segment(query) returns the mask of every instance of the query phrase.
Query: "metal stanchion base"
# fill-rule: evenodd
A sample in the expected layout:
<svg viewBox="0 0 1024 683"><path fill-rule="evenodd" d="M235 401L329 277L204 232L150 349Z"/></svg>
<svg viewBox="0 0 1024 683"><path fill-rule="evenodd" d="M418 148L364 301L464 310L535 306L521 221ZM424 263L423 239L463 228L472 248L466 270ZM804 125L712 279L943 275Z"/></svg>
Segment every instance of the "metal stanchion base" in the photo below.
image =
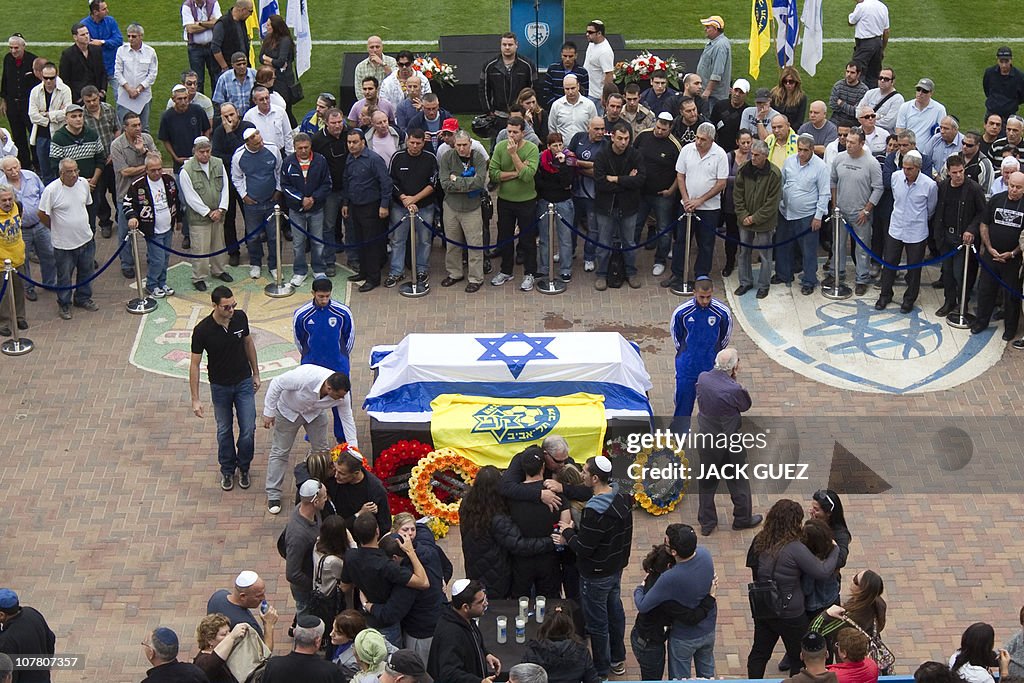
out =
<svg viewBox="0 0 1024 683"><path fill-rule="evenodd" d="M18 356L26 354L32 351L34 347L34 343L29 339L22 337L18 339L10 339L4 342L0 346L0 350L4 355L13 356Z"/></svg>
<svg viewBox="0 0 1024 683"><path fill-rule="evenodd" d="M151 297L144 297L140 298L136 297L128 301L126 305L126 309L130 314L141 315L148 314L154 311L158 308L158 303L156 299Z"/></svg>
<svg viewBox="0 0 1024 683"><path fill-rule="evenodd" d="M283 283L279 285L276 283L271 283L264 287L264 292L268 297L277 298L283 298L291 296L295 290L289 283Z"/></svg>
<svg viewBox="0 0 1024 683"><path fill-rule="evenodd" d="M854 292L848 285L837 283L830 287L822 286L820 289L823 296L828 299L835 300L840 300L850 298Z"/></svg>
<svg viewBox="0 0 1024 683"><path fill-rule="evenodd" d="M961 314L958 312L952 312L946 318L947 324L951 327L957 329L968 329L973 325L976 319L975 315L968 313Z"/></svg>
<svg viewBox="0 0 1024 683"><path fill-rule="evenodd" d="M543 294L552 295L564 293L567 289L567 284L560 279L554 278L549 279L545 278L537 279L537 281L535 289Z"/></svg>
<svg viewBox="0 0 1024 683"><path fill-rule="evenodd" d="M414 279L412 282L407 282L400 285L399 290L400 295L410 298L418 298L426 295L430 293L429 283L420 283Z"/></svg>
<svg viewBox="0 0 1024 683"><path fill-rule="evenodd" d="M694 284L693 282L684 282L681 288L670 287L670 292L678 296L691 296L695 293Z"/></svg>

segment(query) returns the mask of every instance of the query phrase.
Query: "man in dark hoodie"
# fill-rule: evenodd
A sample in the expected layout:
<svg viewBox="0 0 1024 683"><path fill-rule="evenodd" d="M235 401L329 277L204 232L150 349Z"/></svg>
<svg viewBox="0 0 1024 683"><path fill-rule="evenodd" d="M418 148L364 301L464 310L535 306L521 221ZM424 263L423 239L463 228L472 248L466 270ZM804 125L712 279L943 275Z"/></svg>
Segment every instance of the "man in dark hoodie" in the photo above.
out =
<svg viewBox="0 0 1024 683"><path fill-rule="evenodd" d="M584 508L578 530L571 523L563 528L561 534L553 534L553 542L566 544L576 554L580 588L580 597L597 672L605 680L610 673L621 675L625 673L625 616L620 595L622 569L628 564L632 537L631 497L619 491L619 484L611 480L612 464L608 458L602 455L588 459L583 469L583 483L592 489L593 495Z"/></svg>
<svg viewBox="0 0 1024 683"><path fill-rule="evenodd" d="M501 671L501 661L487 651L480 629L473 620L483 616L488 604L483 584L466 579L460 579L452 584L452 599L449 607L443 611L436 626L427 664L427 672L436 681L447 683L493 683L494 679Z"/></svg>

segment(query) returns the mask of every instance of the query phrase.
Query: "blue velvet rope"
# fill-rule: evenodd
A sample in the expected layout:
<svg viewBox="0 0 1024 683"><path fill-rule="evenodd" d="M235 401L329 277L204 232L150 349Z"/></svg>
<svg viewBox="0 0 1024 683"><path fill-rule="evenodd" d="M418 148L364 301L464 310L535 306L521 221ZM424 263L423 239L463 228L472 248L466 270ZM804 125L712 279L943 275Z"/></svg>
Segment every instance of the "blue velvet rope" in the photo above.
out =
<svg viewBox="0 0 1024 683"><path fill-rule="evenodd" d="M675 222L667 226L646 241L640 242L631 247L621 247L604 245L597 240L580 231L570 224L559 214L559 220L575 234L586 241L596 246L610 251L621 252L626 252L633 251L644 248L649 244L656 242L663 236L677 227L682 219L682 216L677 218Z"/></svg>
<svg viewBox="0 0 1024 683"><path fill-rule="evenodd" d="M448 237L434 226L424 221L421 217L417 216L422 223L435 235L441 238L446 242L461 248L476 250L491 250L512 243L526 234L531 232L540 224L541 217L538 217L525 231L521 231L519 235L508 238L489 245L476 246L463 243Z"/></svg>
<svg viewBox="0 0 1024 683"><path fill-rule="evenodd" d="M288 220L292 227L308 237L312 240L325 246L333 247L338 251L357 248L380 240L386 238L403 224L405 223L405 218L399 221L384 233L373 238L359 243L342 245L317 237L309 232L292 220L290 216Z"/></svg>
<svg viewBox="0 0 1024 683"><path fill-rule="evenodd" d="M146 241L151 245L183 258L195 259L208 258L225 253L245 243L265 228L274 214L270 214L261 225L249 233L245 234L241 239L217 251L205 254L198 254L182 252L153 240L151 237L143 235Z"/></svg>
<svg viewBox="0 0 1024 683"><path fill-rule="evenodd" d="M854 230L848 223L844 221L847 230L859 246L874 260L882 266L891 270L909 270L918 269L939 263L953 256L960 248L959 246L946 253L928 260L916 264L898 265L894 265L886 262L859 238Z"/></svg>
<svg viewBox="0 0 1024 683"><path fill-rule="evenodd" d="M30 285L36 286L51 291L68 291L73 290L83 285L90 283L99 277L105 271L110 267L127 245L127 236L120 246L100 268L82 283L78 283L68 286L50 286L33 280L22 273L18 272L19 277Z"/></svg>
<svg viewBox="0 0 1024 683"><path fill-rule="evenodd" d="M1019 288L1014 288L999 277L998 275L982 257L982 256L972 245L971 249L980 265L984 269L986 273L1008 292L1013 295L1016 299L1024 301L1024 295Z"/></svg>

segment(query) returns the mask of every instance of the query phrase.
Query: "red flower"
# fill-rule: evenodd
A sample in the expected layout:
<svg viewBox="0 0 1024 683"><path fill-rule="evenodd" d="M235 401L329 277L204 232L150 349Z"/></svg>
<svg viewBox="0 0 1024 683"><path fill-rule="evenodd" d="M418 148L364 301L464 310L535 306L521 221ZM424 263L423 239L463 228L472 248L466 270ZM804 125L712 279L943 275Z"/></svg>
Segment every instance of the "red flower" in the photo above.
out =
<svg viewBox="0 0 1024 683"><path fill-rule="evenodd" d="M632 74L634 73L634 69L633 66L628 66L626 69L626 73L628 74Z"/></svg>

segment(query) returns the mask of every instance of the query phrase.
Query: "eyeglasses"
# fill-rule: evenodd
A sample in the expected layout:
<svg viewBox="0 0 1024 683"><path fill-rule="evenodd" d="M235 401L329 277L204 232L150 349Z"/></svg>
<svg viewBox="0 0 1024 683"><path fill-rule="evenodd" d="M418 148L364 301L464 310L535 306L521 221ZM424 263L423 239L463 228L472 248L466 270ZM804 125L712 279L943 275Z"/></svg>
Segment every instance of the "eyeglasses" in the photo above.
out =
<svg viewBox="0 0 1024 683"><path fill-rule="evenodd" d="M46 81L52 81L56 80L56 76L47 77L43 76L43 80Z"/></svg>
<svg viewBox="0 0 1024 683"><path fill-rule="evenodd" d="M588 29L584 32L588 35L596 34L597 32L598 31Z"/></svg>
<svg viewBox="0 0 1024 683"><path fill-rule="evenodd" d="M411 62L397 62L398 67L407 67L411 66Z"/></svg>
<svg viewBox="0 0 1024 683"><path fill-rule="evenodd" d="M976 143L972 143L964 142L963 144L963 148L967 149L968 148L974 148L978 146Z"/></svg>
<svg viewBox="0 0 1024 683"><path fill-rule="evenodd" d="M916 87L916 92L921 93L929 93L932 92L928 90L920 87Z"/></svg>
<svg viewBox="0 0 1024 683"><path fill-rule="evenodd" d="M796 80L792 79L785 79L784 81L783 79L783 84L787 85L792 84L796 84L797 82Z"/></svg>
<svg viewBox="0 0 1024 683"><path fill-rule="evenodd" d="M190 86L198 86L198 81L186 81L183 85Z"/></svg>
<svg viewBox="0 0 1024 683"><path fill-rule="evenodd" d="M218 305L217 308L218 308L225 311L230 311L236 309L238 305L237 303L233 303L235 304L225 305Z"/></svg>
<svg viewBox="0 0 1024 683"><path fill-rule="evenodd" d="M880 81L893 81L894 79L890 77L887 77L879 76L877 80Z"/></svg>
<svg viewBox="0 0 1024 683"><path fill-rule="evenodd" d="M862 115L858 118L865 119L876 119L878 115L874 114L864 114L866 115Z"/></svg>

